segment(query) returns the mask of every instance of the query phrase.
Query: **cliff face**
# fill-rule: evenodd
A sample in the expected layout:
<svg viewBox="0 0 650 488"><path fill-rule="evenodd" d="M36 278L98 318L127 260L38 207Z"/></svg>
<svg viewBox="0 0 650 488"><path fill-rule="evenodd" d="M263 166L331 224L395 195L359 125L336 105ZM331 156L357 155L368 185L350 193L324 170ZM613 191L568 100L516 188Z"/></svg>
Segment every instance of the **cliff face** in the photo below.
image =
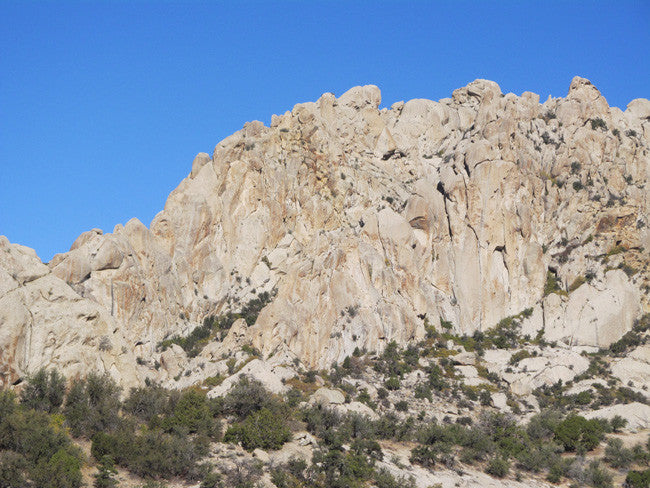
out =
<svg viewBox="0 0 650 488"><path fill-rule="evenodd" d="M94 230L80 235L68 253L58 255L46 266L28 249L0 240L0 359L6 384L43 365L55 365L71 375L93 368L108 370L125 384L135 384L145 373L133 365L135 356L153 358L157 343L169 335L188 333L207 316L237 310L264 291L274 296L251 327L235 327L224 341L210 344L210 357L218 357L236 344L249 342L267 355L280 351L295 355L310 366L323 366L350 355L356 347L380 351L390 339L402 343L425 336L425 323L438 327L442 318L461 334L489 328L505 317L533 308L523 323L524 332L571 345L605 346L620 338L643 311L649 311L649 202L647 186L649 174L650 101L632 100L625 112L611 107L589 81L575 77L566 97L540 103L537 94L503 95L495 83L479 79L438 102L416 99L379 110L380 92L375 86L354 87L339 98L327 93L314 103L299 104L282 116L274 116L270 128L254 121L218 144L212 156L202 153L195 158L190 175L175 189L149 229L135 219L107 234Z"/></svg>

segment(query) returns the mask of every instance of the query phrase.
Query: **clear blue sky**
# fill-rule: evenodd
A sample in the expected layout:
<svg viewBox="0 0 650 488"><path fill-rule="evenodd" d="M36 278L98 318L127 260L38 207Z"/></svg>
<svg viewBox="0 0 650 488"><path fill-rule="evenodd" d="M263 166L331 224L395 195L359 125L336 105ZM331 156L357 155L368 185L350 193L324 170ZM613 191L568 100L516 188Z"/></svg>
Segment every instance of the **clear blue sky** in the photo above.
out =
<svg viewBox="0 0 650 488"><path fill-rule="evenodd" d="M194 155L202 151L211 153L217 143L250 120L270 121L271 115L289 111L295 103L316 100L324 91L339 95L354 85L374 83L382 89L383 105L413 98L441 99L478 77L497 81L504 92L534 91L542 96L565 96L573 75L588 77L612 105L624 108L632 98L650 98L650 2L547 1L403 2L368 1L168 2L50 2L0 1L0 233L16 242L35 248L44 261L67 249L80 233L96 226L110 233L115 225L136 216L147 225L164 204L167 195L189 173Z"/></svg>

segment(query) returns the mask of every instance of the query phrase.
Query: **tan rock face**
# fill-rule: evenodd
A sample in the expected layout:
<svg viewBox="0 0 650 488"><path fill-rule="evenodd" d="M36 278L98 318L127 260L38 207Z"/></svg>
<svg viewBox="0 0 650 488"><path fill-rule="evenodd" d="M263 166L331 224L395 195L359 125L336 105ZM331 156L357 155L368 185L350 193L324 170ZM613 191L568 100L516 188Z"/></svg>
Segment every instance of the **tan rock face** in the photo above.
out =
<svg viewBox="0 0 650 488"><path fill-rule="evenodd" d="M41 263L33 251L21 246L9 244L5 237L0 237L0 360L0 388L20 381L25 374L32 373L42 367L56 366L69 378L84 376L91 371L107 372L126 386L137 385L139 381L135 359L118 325L102 306L91 300L82 298L69 286Z"/></svg>
<svg viewBox="0 0 650 488"><path fill-rule="evenodd" d="M576 77L566 98L550 99L541 105L536 94L503 95L495 83L479 79L441 101L413 100L380 110L381 93L375 86L356 87L338 98L326 93L316 102L296 105L292 111L273 118L270 128L254 121L218 144L212 156L200 153L193 162L190 174L171 194L149 229L135 219L107 234L95 230L81 235L69 253L55 257L47 269L35 259L1 266L0 291L12 289L43 275L59 278L80 301L96 308L127 342L127 349L137 356L150 356L162 338L191 331L207 315L237 309L263 291L277 291L253 327L240 327L225 343L209 346L214 358L235 344L250 342L267 355L279 349L291 351L309 365L324 366L350 355L356 347L379 351L392 339L403 342L423 337L425 321L436 326L440 317L451 322L457 334L490 328L503 318L533 306L535 312L526 326L532 334L542 327L553 339L575 345L604 346L619 338L648 304L648 254L642 248L648 237L649 101L636 99L625 112L611 107L589 81ZM571 294L543 296L548 269ZM25 312L16 311L0 328L21 329L34 305L27 303ZM588 277L588 282L575 289L571 286Z"/></svg>

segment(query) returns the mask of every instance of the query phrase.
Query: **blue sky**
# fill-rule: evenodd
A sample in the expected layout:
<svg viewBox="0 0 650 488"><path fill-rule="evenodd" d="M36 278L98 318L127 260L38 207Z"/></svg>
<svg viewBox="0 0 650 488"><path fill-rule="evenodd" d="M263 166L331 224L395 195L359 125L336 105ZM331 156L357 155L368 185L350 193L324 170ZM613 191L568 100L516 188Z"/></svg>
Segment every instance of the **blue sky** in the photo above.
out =
<svg viewBox="0 0 650 488"><path fill-rule="evenodd" d="M589 77L611 104L624 108L633 98L650 98L650 2L552 2L307 1L229 2L48 2L0 1L0 234L35 249L45 262L58 252L65 252L80 233L96 226L110 233L115 225L136 216L146 224L162 209L167 196L189 172L195 153L212 151L218 142L254 118L269 123L272 114L290 110L295 103L316 100L324 91L339 95L352 86L373 83L382 89L383 105L413 98L440 99L477 78L496 80L504 92L534 91L542 96L565 96L573 75Z"/></svg>

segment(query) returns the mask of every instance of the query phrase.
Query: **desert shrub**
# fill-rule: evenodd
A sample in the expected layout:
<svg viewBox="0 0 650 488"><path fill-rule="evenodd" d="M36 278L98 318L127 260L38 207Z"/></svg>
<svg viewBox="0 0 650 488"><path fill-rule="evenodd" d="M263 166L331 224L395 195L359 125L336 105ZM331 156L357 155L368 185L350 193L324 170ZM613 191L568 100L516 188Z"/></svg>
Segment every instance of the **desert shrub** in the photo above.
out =
<svg viewBox="0 0 650 488"><path fill-rule="evenodd" d="M307 464L305 460L301 459L293 458L283 465L278 466L271 470L271 482L278 488L302 488L305 484L305 472L307 469Z"/></svg>
<svg viewBox="0 0 650 488"><path fill-rule="evenodd" d="M202 325L197 326L186 336L182 336L176 335L168 339L162 341L159 345L160 349L165 350L173 344L177 344L187 353L189 357L194 357L198 355L210 337L214 329L218 327L220 323L220 318L210 317L204 318ZM221 318L224 322L229 322L228 329L236 319L234 317L231 323L229 320L230 314L227 319Z"/></svg>
<svg viewBox="0 0 650 488"><path fill-rule="evenodd" d="M646 488L650 487L650 469L647 469L643 471L630 471L627 475L625 481L625 486L629 488Z"/></svg>
<svg viewBox="0 0 650 488"><path fill-rule="evenodd" d="M514 366L514 365L518 364L521 360L531 357L533 355L527 350L523 349L514 353L511 357L509 361L509 364Z"/></svg>
<svg viewBox="0 0 650 488"><path fill-rule="evenodd" d="M493 346L502 349L508 349L518 347L523 340L519 335L521 327L521 320L528 317L533 313L531 308L524 310L518 314L504 318L494 327L486 331L483 336L474 336L476 341L480 343L480 348L484 349L487 346Z"/></svg>
<svg viewBox="0 0 650 488"><path fill-rule="evenodd" d="M81 467L81 453L72 444L66 432L61 426L60 419L37 410L29 409L17 404L15 397L12 392L0 391L0 451L3 455L0 459L0 475L6 485L0 484L2 486L10 486L9 481L13 483L19 479L29 478L44 488L74 488L81 485L80 465Z"/></svg>
<svg viewBox="0 0 650 488"><path fill-rule="evenodd" d="M367 403L372 403L370 395L368 392L367 388L362 388L356 396L356 400L362 403L369 404Z"/></svg>
<svg viewBox="0 0 650 488"><path fill-rule="evenodd" d="M615 438L607 440L607 444L605 451L604 461L613 468L618 469L628 468L634 460L634 454L632 449L624 448L622 440Z"/></svg>
<svg viewBox="0 0 650 488"><path fill-rule="evenodd" d="M609 352L614 355L619 356L625 354L625 352L642 344L646 343L648 337L643 334L650 329L650 314L646 314L635 321L633 329L624 334L622 338L609 346Z"/></svg>
<svg viewBox="0 0 650 488"><path fill-rule="evenodd" d="M411 478L400 477L396 478L387 470L384 468L380 468L375 471L373 478L373 483L376 488L416 488L415 480Z"/></svg>
<svg viewBox="0 0 650 488"><path fill-rule="evenodd" d="M551 295L549 294L555 293L559 295L566 295L566 292L561 288L559 280L556 274L549 270L547 272L547 276L545 285L544 290L544 296Z"/></svg>
<svg viewBox="0 0 650 488"><path fill-rule="evenodd" d="M343 423L343 419L341 415L331 410L316 406L302 411L302 419L306 424L307 430L316 436L321 438L327 445L339 445L344 441L341 437L339 426Z"/></svg>
<svg viewBox="0 0 650 488"><path fill-rule="evenodd" d="M574 292L576 290L585 283L587 282L587 280L585 276L579 276L574 279L574 281L569 285L568 292L570 293ZM574 183L574 187L575 189L575 185Z"/></svg>
<svg viewBox="0 0 650 488"><path fill-rule="evenodd" d="M22 404L26 407L50 413L56 412L63 403L65 392L65 379L57 370L53 369L48 372L44 367L32 376L28 376L27 384L22 390L20 398Z"/></svg>
<svg viewBox="0 0 650 488"><path fill-rule="evenodd" d="M428 369L428 383L430 387L434 390L439 391L445 390L449 386L444 377L443 370L436 364L432 364Z"/></svg>
<svg viewBox="0 0 650 488"><path fill-rule="evenodd" d="M590 486L596 488L608 488L612 487L612 476L607 470L600 465L599 461L592 461L584 472L584 481Z"/></svg>
<svg viewBox="0 0 650 488"><path fill-rule="evenodd" d="M507 460L502 457L497 456L491 459L486 468L486 472L492 476L499 478L505 477L509 473L510 466Z"/></svg>
<svg viewBox="0 0 650 488"><path fill-rule="evenodd" d="M525 441L525 432L523 428L519 427L512 416L496 412L486 412L481 413L479 427L494 443L505 456L515 456L523 450L527 448Z"/></svg>
<svg viewBox="0 0 650 488"><path fill-rule="evenodd" d="M135 442L135 437L140 434L142 427L137 424L132 418L126 418L119 424L117 428L110 432L106 431L101 431L94 434L91 439L91 455L99 462L106 455L110 456L118 465L127 466L130 458L134 456Z"/></svg>
<svg viewBox="0 0 650 488"><path fill-rule="evenodd" d="M586 390L577 394L565 395L566 387L561 380L552 385L543 385L532 392L537 397L540 407L544 409L568 410L578 405L586 405L593 401L594 396L592 390Z"/></svg>
<svg viewBox="0 0 650 488"><path fill-rule="evenodd" d="M24 456L14 451L4 450L6 451L0 451L0 487L17 488L27 486L25 475L28 467L28 463Z"/></svg>
<svg viewBox="0 0 650 488"><path fill-rule="evenodd" d="M294 408L305 399L303 393L297 388L293 387L285 394L285 400L287 404L290 408Z"/></svg>
<svg viewBox="0 0 650 488"><path fill-rule="evenodd" d="M409 344L403 352L402 355L404 363L408 365L411 369L418 365L419 355L419 348L413 344Z"/></svg>
<svg viewBox="0 0 650 488"><path fill-rule="evenodd" d="M301 480L297 478L292 474L285 471L281 468L275 468L271 470L271 481L275 487L280 488L300 488L304 485Z"/></svg>
<svg viewBox="0 0 650 488"><path fill-rule="evenodd" d="M273 409L277 407L278 403L259 381L245 376L241 376L238 383L231 389L224 399L223 405L224 413L235 415L242 420L254 412L258 411L265 407Z"/></svg>
<svg viewBox="0 0 650 488"><path fill-rule="evenodd" d="M343 372L346 376L359 377L363 374L364 364L361 358L356 356L347 356L344 360L341 366L343 370Z"/></svg>
<svg viewBox="0 0 650 488"><path fill-rule="evenodd" d="M208 473L203 474L201 483L199 488L223 488L222 480L222 476L218 473L212 472L211 469Z"/></svg>
<svg viewBox="0 0 650 488"><path fill-rule="evenodd" d="M382 373L390 377L401 377L402 375L411 371L412 367L408 362L412 363L415 356L419 354L416 348L407 349L406 354L406 361L402 360L404 355L400 353L398 344L394 341L391 341L386 347L384 351L377 361L373 364L373 368L378 372ZM414 362L418 362L416 358Z"/></svg>
<svg viewBox="0 0 650 488"><path fill-rule="evenodd" d="M600 118L593 118L595 119L591 119L591 128L594 130L601 128L604 130L607 130L607 126L604 120Z"/></svg>
<svg viewBox="0 0 650 488"><path fill-rule="evenodd" d="M527 449L523 449L516 457L517 461L517 466L527 471L538 473L548 465L548 461L553 458L556 453L553 445L547 445L540 448L540 447L529 445Z"/></svg>
<svg viewBox="0 0 650 488"><path fill-rule="evenodd" d="M246 462L237 462L235 466L225 471L223 478L223 488L255 488L260 486L258 483L263 473L262 468L260 463L255 461L248 461Z"/></svg>
<svg viewBox="0 0 650 488"><path fill-rule="evenodd" d="M370 479L374 473L374 461L370 458L366 456L352 452L345 453L337 449L315 451L313 458L313 464L317 466L324 478L324 486L336 488L360 488L364 486L364 482Z"/></svg>
<svg viewBox="0 0 650 488"><path fill-rule="evenodd" d="M122 461L124 466L136 475L169 478L176 476L187 477L195 473L198 456L195 448L189 437L165 433L159 430L146 430L131 439L132 444L129 448L130 453L128 457Z"/></svg>
<svg viewBox="0 0 650 488"><path fill-rule="evenodd" d="M153 384L142 387L131 388L129 395L123 402L122 407L124 412L148 423L155 415L168 415L172 413L173 409L173 404L177 400L170 397L178 395L175 391L173 395L169 390L157 385Z"/></svg>
<svg viewBox="0 0 650 488"><path fill-rule="evenodd" d="M490 392L487 390L483 390L479 393L478 397L479 401L482 406L490 406L492 403L492 398Z"/></svg>
<svg viewBox="0 0 650 488"><path fill-rule="evenodd" d="M231 426L227 431L224 437L224 441L229 442L240 442L243 448L249 451L259 448L265 450L276 450L281 448L283 444L291 439L291 433L283 417L264 407L260 411L252 413L243 422Z"/></svg>
<svg viewBox="0 0 650 488"><path fill-rule="evenodd" d="M434 467L438 460L438 453L437 449L432 446L424 445L419 446L415 447L411 450L410 458L410 462L414 464L418 464L425 467Z"/></svg>
<svg viewBox="0 0 650 488"><path fill-rule="evenodd" d="M567 451L590 451L599 445L604 436L604 428L601 422L594 419L588 420L581 416L575 415L570 415L556 426L554 433L556 440L562 444Z"/></svg>
<svg viewBox="0 0 650 488"><path fill-rule="evenodd" d="M549 462L549 469L548 474L546 479L553 483L558 483L563 477L567 476L571 463L571 459L565 459L558 457L553 457Z"/></svg>
<svg viewBox="0 0 650 488"><path fill-rule="evenodd" d="M120 459L123 455L128 455L128 450L119 449L125 446L121 446L117 435L104 432L97 432L92 436L91 443L91 454L98 461L107 456L111 457L113 460L115 455L120 455Z"/></svg>
<svg viewBox="0 0 650 488"><path fill-rule="evenodd" d="M386 389L391 390L398 390L400 387L400 382L397 376L391 376L390 378L385 381L384 386Z"/></svg>
<svg viewBox="0 0 650 488"><path fill-rule="evenodd" d="M82 486L81 463L80 455L72 453L61 447L49 460L41 459L31 473L31 477L36 486L44 488L78 488Z"/></svg>
<svg viewBox="0 0 650 488"><path fill-rule="evenodd" d="M418 384L415 389L414 391L414 395L416 399L427 399L431 401L432 399L432 391L429 385L425 384Z"/></svg>
<svg viewBox="0 0 650 488"><path fill-rule="evenodd" d="M626 419L619 415L615 415L610 421L610 424L613 432L618 432L626 426L628 422Z"/></svg>
<svg viewBox="0 0 650 488"><path fill-rule="evenodd" d="M118 486L118 482L115 478L117 471L115 467L113 459L109 456L103 456L98 467L98 472L93 475L94 479L93 486L95 488L113 488Z"/></svg>
<svg viewBox="0 0 650 488"><path fill-rule="evenodd" d="M394 406L396 410L403 412L409 411L408 410L408 402L404 400L400 400L402 401L395 402Z"/></svg>
<svg viewBox="0 0 650 488"><path fill-rule="evenodd" d="M211 413L205 393L199 391L195 389L191 389L182 393L174 408L173 414L161 424L165 426L167 431L171 431L179 428L184 429L190 433L198 433L206 436L217 437L220 432L219 422L212 417Z"/></svg>
<svg viewBox="0 0 650 488"><path fill-rule="evenodd" d="M377 441L372 439L362 438L356 438L353 442L350 447L350 451L356 454L361 454L369 457L372 459L381 461L383 458L383 453L381 447Z"/></svg>
<svg viewBox="0 0 650 488"><path fill-rule="evenodd" d="M66 421L75 437L85 436L89 438L96 432L114 429L119 423L118 413L120 405L119 395L121 390L108 375L99 375L91 372L85 380L76 380L72 385L66 399L64 410Z"/></svg>
<svg viewBox="0 0 650 488"><path fill-rule="evenodd" d="M555 430L562 420L562 414L555 410L544 410L532 417L526 427L526 431L529 437L534 441L547 441L553 438Z"/></svg>

